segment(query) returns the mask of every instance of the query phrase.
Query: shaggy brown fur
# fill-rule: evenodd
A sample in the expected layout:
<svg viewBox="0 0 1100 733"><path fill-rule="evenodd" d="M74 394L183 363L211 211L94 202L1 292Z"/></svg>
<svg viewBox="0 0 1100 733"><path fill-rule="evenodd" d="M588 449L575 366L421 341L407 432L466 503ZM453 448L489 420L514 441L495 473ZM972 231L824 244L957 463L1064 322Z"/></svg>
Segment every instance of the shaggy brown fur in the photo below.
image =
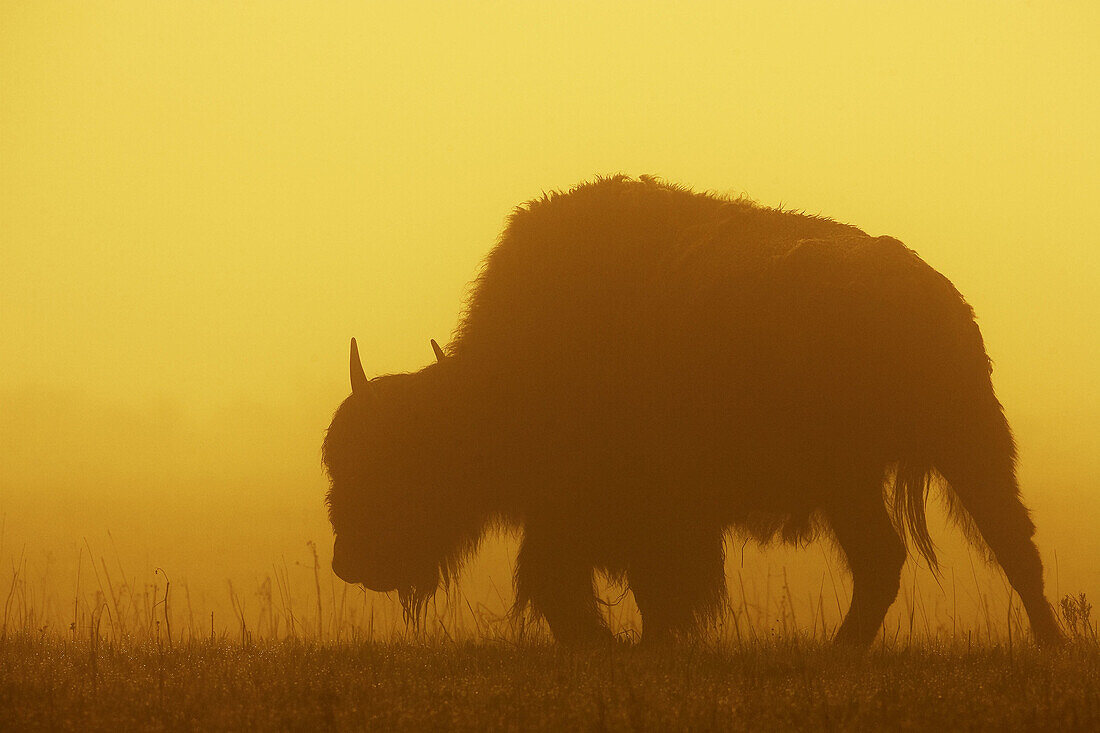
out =
<svg viewBox="0 0 1100 733"><path fill-rule="evenodd" d="M716 612L725 595L723 538L730 529L747 530L760 540L796 540L824 527L834 535L853 573L853 602L837 638L869 645L897 592L908 539L934 566L924 507L931 477L941 473L948 502L973 538L986 543L1023 599L1038 641L1057 641L1060 633L1043 593L1042 567L1015 481L1015 445L990 381L991 368L971 309L950 282L899 242L825 219L689 191L648 178L613 177L519 206L478 278L447 357L415 373L366 379L337 410L323 446L335 543L334 568L342 578L380 590L399 590L413 608L453 574L489 525L497 521L524 529L515 580L519 604L532 604L563 642L606 638L593 594L593 570L601 569L628 581L643 615L645 639L658 639L689 630Z"/></svg>

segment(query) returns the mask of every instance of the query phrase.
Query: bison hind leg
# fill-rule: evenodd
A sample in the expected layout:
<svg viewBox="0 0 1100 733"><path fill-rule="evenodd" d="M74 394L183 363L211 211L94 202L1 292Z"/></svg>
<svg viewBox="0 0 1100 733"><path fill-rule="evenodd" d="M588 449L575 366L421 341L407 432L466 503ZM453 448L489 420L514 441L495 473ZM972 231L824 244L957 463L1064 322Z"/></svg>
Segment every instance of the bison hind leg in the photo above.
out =
<svg viewBox="0 0 1100 733"><path fill-rule="evenodd" d="M870 472L867 476L845 485L834 494L825 510L827 521L846 560L852 576L853 588L851 605L836 635L835 642L866 648L872 643L899 591L901 572L907 556L905 545L893 525L882 494L883 473Z"/></svg>
<svg viewBox="0 0 1100 733"><path fill-rule="evenodd" d="M642 616L643 628L642 643L648 645L665 642L696 631L700 625L716 617L726 598L723 533L719 530L697 530L693 532L655 532L648 537L644 547L637 548L627 571L629 585Z"/></svg>
<svg viewBox="0 0 1100 733"><path fill-rule="evenodd" d="M942 463L940 470L956 496L947 496L957 518L963 525L972 540L986 545L1001 567L1010 583L1019 595L1027 612L1036 642L1042 645L1057 645L1064 641L1063 633L1045 596L1042 561L1033 538L1034 528L1027 509L1021 501L1010 458L1004 458L999 467L981 466L977 468L962 464Z"/></svg>

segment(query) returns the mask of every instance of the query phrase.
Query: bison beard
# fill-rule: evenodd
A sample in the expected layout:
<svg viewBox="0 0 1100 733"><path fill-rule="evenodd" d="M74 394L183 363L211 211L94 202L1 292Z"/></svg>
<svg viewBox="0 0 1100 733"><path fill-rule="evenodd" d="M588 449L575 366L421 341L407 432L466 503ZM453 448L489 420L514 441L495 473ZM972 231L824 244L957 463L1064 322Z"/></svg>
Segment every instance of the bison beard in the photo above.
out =
<svg viewBox="0 0 1100 733"><path fill-rule="evenodd" d="M991 383L991 368L973 312L951 283L899 242L825 219L698 193L647 178L614 177L546 196L517 208L476 282L455 337L433 364L415 373L366 379L353 341L352 394L337 410L323 444L330 514L341 553L338 575L373 588L396 590L414 619L439 583L450 582L489 525L502 524L524 530L515 579L518 607L532 606L564 643L608 639L596 602L592 575L597 568L627 581L642 612L646 642L689 632L716 613L725 599L724 538L730 530L792 541L823 531L833 536L853 575L853 599L836 639L868 646L896 596L909 545L937 565L924 517L926 494L936 483L968 536L991 552L1024 602L1037 641L1057 642L1062 636L1043 592L1042 566L1016 483L1014 441Z"/></svg>

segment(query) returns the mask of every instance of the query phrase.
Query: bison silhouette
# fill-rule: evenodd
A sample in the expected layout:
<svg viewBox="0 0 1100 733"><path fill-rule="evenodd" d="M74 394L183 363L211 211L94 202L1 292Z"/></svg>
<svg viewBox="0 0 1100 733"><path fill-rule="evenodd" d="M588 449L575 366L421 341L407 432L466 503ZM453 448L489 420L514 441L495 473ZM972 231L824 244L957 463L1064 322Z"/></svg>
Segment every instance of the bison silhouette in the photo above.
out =
<svg viewBox="0 0 1100 733"><path fill-rule="evenodd" d="M395 591L414 614L442 583L450 582L489 526L523 528L514 581L518 607L532 606L562 643L585 643L609 637L593 593L595 569L628 582L643 617L643 643L690 632L718 612L725 597L724 538L729 532L745 532L762 542L832 534L852 573L854 596L836 640L869 646L896 596L908 545L937 565L925 518L926 495L935 484L968 537L991 552L1022 599L1038 643L1056 642L1062 635L1044 595L1041 558L1032 540L1034 526L1018 494L1013 437L991 383L991 367L973 311L953 285L902 243L823 218L700 193L654 179L617 176L551 194L517 207L478 276L447 354L434 343L437 361L415 373L366 377L351 340L351 395L338 407L324 440L323 459L330 481L327 503L335 537L333 569L343 580L380 591Z"/></svg>

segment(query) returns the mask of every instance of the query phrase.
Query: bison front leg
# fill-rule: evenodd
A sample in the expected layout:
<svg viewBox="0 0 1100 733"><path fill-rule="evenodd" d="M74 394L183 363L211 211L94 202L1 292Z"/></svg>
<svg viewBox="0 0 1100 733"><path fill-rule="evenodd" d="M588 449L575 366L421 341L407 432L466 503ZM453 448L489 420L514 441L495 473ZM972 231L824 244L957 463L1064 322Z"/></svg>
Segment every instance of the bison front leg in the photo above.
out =
<svg viewBox="0 0 1100 733"><path fill-rule="evenodd" d="M575 545L566 537L555 537L528 526L518 555L515 576L517 608L529 603L547 622L556 640L565 645L581 645L609 642L612 636L598 611L595 592L592 564L578 557L572 549Z"/></svg>
<svg viewBox="0 0 1100 733"><path fill-rule="evenodd" d="M693 533L654 532L652 545L645 548L628 570L629 583L643 620L642 644L649 645L665 642L695 631L700 623L715 616L725 599L724 549L721 532L699 528Z"/></svg>
<svg viewBox="0 0 1100 733"><path fill-rule="evenodd" d="M870 646L899 590L901 571L907 555L904 545L893 526L878 487L863 486L860 495L849 494L828 509L828 517L838 543L846 558L853 580L853 592L851 605L836 635L836 643L863 647Z"/></svg>

